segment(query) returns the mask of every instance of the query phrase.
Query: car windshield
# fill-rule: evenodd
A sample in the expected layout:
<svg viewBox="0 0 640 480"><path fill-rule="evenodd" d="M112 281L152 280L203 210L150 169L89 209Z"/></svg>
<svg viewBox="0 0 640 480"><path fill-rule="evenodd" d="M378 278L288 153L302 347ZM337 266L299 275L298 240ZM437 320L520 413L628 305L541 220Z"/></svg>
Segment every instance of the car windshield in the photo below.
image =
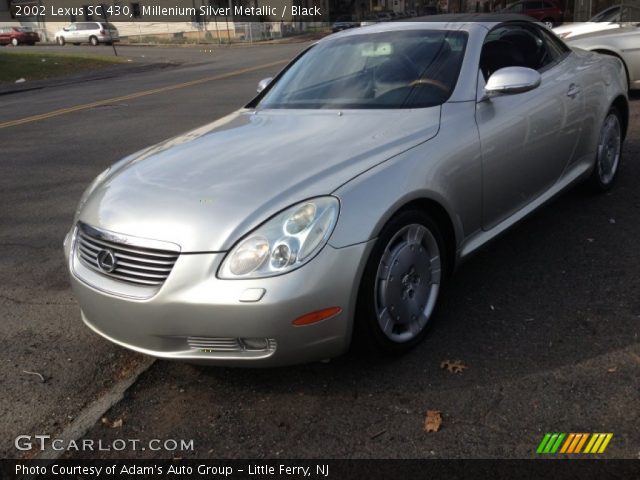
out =
<svg viewBox="0 0 640 480"><path fill-rule="evenodd" d="M404 30L365 34L355 34L320 43L312 47L288 68L268 90L258 104L264 108L333 108L348 109L371 108L419 108L440 105L448 99L456 84L466 45L467 33L458 31Z"/></svg>
<svg viewBox="0 0 640 480"><path fill-rule="evenodd" d="M609 9L608 9L601 12L590 19L589 22L609 22L618 21L620 14L620 7L614 7Z"/></svg>

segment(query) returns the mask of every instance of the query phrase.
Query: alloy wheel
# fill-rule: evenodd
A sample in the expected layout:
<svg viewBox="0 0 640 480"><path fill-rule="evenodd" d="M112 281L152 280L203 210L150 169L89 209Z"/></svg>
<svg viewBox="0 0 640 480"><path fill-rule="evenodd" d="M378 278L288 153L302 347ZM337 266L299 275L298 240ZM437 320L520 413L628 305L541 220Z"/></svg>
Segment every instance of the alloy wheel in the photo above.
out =
<svg viewBox="0 0 640 480"><path fill-rule="evenodd" d="M607 185L611 183L615 177L620 162L621 146L621 128L618 116L614 113L609 113L604 122L601 131L598 145L596 166L598 176L603 185Z"/></svg>

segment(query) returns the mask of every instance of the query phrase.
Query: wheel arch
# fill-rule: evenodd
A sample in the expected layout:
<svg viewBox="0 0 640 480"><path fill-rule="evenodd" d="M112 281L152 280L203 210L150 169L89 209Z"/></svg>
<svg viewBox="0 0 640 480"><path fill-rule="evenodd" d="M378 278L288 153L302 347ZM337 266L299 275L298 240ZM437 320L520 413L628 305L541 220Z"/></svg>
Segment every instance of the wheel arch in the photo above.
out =
<svg viewBox="0 0 640 480"><path fill-rule="evenodd" d="M628 100L623 95L619 95L612 103L612 107L616 107L620 112L622 116L622 135L623 141L626 137L629 121L629 107Z"/></svg>
<svg viewBox="0 0 640 480"><path fill-rule="evenodd" d="M440 228L447 247L447 262L451 271L455 268L457 255L457 238L456 229L448 210L439 202L433 198L425 197L420 197L406 201L395 208L391 214L387 216L386 220L377 226L375 234L378 236L380 232L389 221L397 215L404 211L415 209L420 210L430 215Z"/></svg>

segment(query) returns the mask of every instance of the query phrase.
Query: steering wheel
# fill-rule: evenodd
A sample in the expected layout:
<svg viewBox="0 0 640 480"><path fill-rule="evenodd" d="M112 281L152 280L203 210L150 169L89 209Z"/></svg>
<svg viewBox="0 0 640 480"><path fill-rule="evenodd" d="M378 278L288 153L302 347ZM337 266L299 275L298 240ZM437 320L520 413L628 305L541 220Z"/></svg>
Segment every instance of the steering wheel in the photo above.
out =
<svg viewBox="0 0 640 480"><path fill-rule="evenodd" d="M442 82L432 79L423 78L421 79L417 79L410 83L410 87L425 85L431 85L436 87L440 89L444 92L448 94L450 89L449 87Z"/></svg>
<svg viewBox="0 0 640 480"><path fill-rule="evenodd" d="M392 57L387 58L376 67L373 72L373 76L374 84L381 83L390 83L389 81L381 80L382 75L380 75L386 65L387 65L391 62L397 62L401 64L399 68L395 68L391 71L397 72L402 69L406 72L408 77L418 78L420 74L418 66L407 56L401 53L397 53Z"/></svg>

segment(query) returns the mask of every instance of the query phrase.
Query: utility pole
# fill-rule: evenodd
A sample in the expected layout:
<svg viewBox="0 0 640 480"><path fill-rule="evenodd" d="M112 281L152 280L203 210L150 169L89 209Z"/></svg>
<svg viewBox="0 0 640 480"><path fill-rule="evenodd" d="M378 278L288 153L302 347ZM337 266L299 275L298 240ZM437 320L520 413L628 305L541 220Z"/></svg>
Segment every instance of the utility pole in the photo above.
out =
<svg viewBox="0 0 640 480"><path fill-rule="evenodd" d="M108 14L106 6L102 4L99 6L101 7L102 15L105 20L106 24L106 28L109 33L110 44L111 44L115 56L119 56L118 55L115 44L112 37L111 29L108 22ZM115 0L114 3L115 5Z"/></svg>

